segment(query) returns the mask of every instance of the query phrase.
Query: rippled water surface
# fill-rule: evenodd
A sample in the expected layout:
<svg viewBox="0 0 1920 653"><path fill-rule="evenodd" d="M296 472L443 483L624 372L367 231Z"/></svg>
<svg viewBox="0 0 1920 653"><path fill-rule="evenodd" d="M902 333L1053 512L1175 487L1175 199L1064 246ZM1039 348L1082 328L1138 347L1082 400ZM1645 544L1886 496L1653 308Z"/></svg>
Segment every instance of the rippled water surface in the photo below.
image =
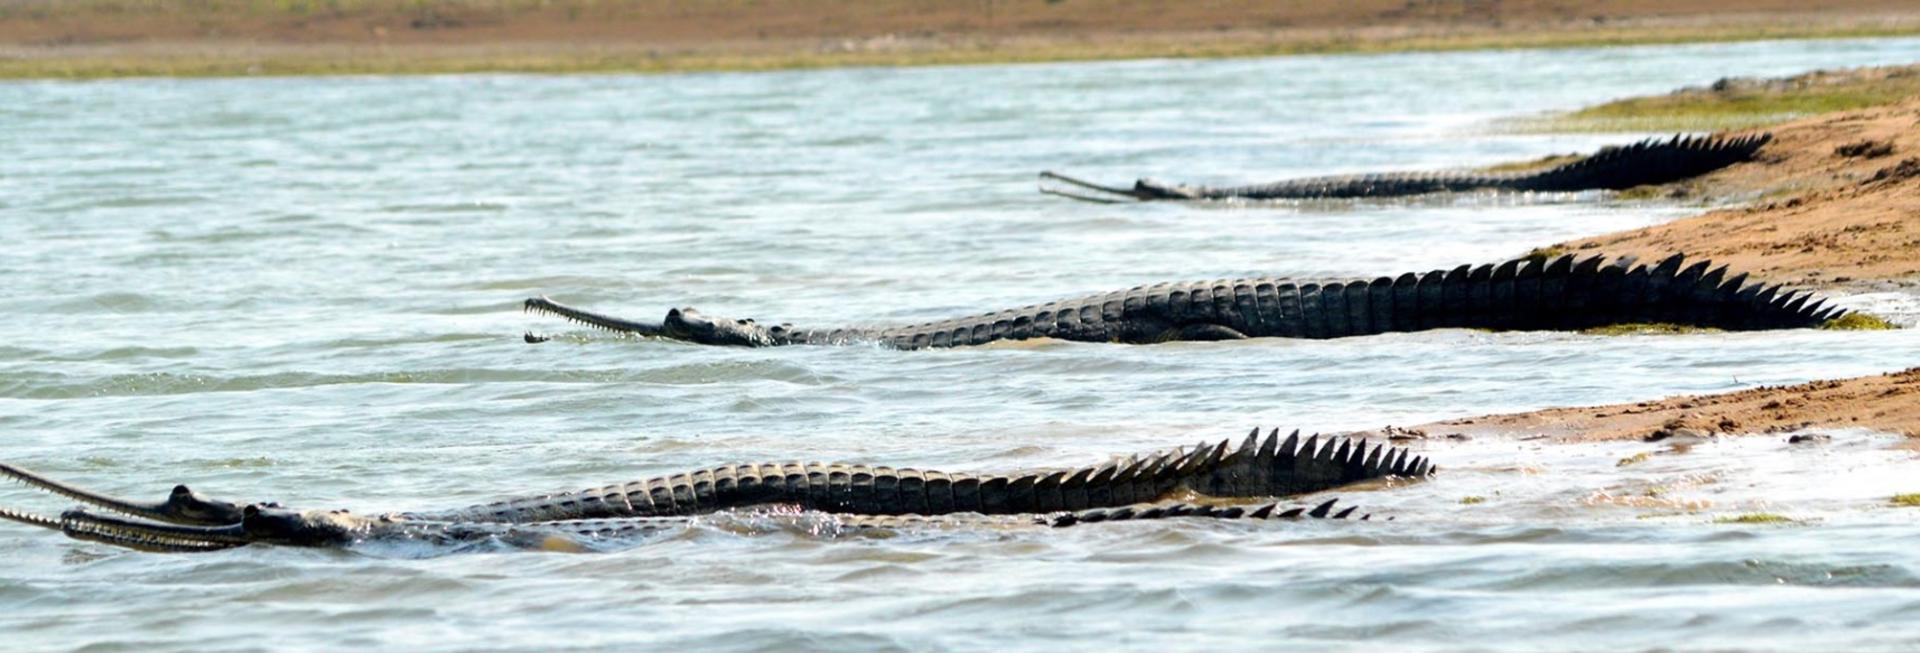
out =
<svg viewBox="0 0 1920 653"><path fill-rule="evenodd" d="M1555 240L1655 223L1698 209L1575 196L1276 206L1084 205L1038 195L1033 174L1049 168L1116 182L1143 175L1222 184L1309 174L1482 164L1592 148L1641 136L1490 134L1489 121L1736 76L1920 59L1920 39L1569 50L667 76L260 79L0 83L0 312L0 458L114 492L152 498L179 481L228 498L374 511L447 506L738 461L818 458L975 471L1069 465L1273 426L1331 431L1563 404L1611 402L1879 372L1920 364L1917 333L1798 332L1622 338L1450 331L1321 342L1186 343L1147 347L1058 343L925 352L848 348L733 350L609 338L516 310L534 293L653 319L671 305L812 324L930 319L1157 281L1255 275L1372 276L1501 259ZM1515 440L1427 444L1446 474L1431 483L1342 494L1396 520L1361 524L1137 523L1049 532L968 530L829 538L791 529L745 532L720 518L610 554L261 549L174 556L120 552L0 523L0 626L11 648L120 650L382 646L416 649L556 648L1073 650L1103 648L1376 650L1910 650L1920 646L1920 510L1884 508L1891 493L1920 491L1911 448L1885 435L1837 431L1832 445L1801 449L1767 436L1672 451L1646 444L1549 446ZM1850 305L1913 315L1910 295L1849 297ZM1801 520L1791 525L1716 524L1716 518L1761 511ZM0 504L56 511L59 503L6 487ZM563 336L539 347L520 342L528 328Z"/></svg>

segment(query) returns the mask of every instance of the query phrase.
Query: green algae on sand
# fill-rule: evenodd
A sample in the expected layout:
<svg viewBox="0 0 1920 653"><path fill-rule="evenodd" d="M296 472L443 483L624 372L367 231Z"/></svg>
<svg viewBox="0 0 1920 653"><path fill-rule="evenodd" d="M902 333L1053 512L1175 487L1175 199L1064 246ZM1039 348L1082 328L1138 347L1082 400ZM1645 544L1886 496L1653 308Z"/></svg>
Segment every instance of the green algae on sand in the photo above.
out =
<svg viewBox="0 0 1920 653"><path fill-rule="evenodd" d="M1515 121L1521 131L1561 132L1710 131L1740 129L1776 123L1808 115L1860 109L1890 104L1920 93L1920 65L1819 71L1778 79L1724 78L1704 87L1693 87L1662 95L1625 98L1570 112Z"/></svg>

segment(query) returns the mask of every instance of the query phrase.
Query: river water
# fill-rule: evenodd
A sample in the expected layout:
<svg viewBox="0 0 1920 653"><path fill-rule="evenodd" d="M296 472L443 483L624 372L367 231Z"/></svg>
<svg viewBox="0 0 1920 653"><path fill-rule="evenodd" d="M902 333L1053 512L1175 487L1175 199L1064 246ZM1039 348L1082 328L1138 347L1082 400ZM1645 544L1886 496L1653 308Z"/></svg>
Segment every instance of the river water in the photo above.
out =
<svg viewBox="0 0 1920 653"><path fill-rule="evenodd" d="M1241 434L1254 425L1331 431L1557 405L1609 402L1882 372L1920 363L1920 332L1796 332L1640 337L1450 331L1314 342L1276 340L1136 346L1052 343L922 352L851 348L722 349L614 338L517 311L531 294L651 319L673 306L806 324L924 320L1165 280L1262 275L1366 277L1503 259L1560 239L1651 224L1700 209L1587 196L1279 205L1083 205L1037 194L1034 174L1045 168L1116 182L1140 176L1223 183L1367 170L1473 165L1590 149L1648 134L1512 135L1488 128L1497 120L1738 76L1920 60L1920 39L1555 50L656 76L483 76L0 83L0 344L0 458L106 491L153 498L180 481L225 498L373 511L442 507L740 461L817 459L968 470L1050 467ZM1424 444L1444 473L1431 483L1339 495L1395 521L1348 524L1139 523L1048 532L946 531L838 538L712 521L610 554L253 548L203 555L131 554L0 523L0 626L10 650L172 650L385 647L414 649L1009 650L1310 648L1316 650L1914 650L1920 643L1920 510L1885 507L1890 494L1920 491L1911 450L1889 435L1838 430L1829 446L1801 448L1767 435L1672 451L1646 443L1568 446L1497 440ZM1913 320L1914 297L1884 293L1845 302ZM0 505L55 511L61 503L7 486ZM1786 514L1794 525L1715 523L1754 512ZM538 347L520 342L525 329L561 336Z"/></svg>

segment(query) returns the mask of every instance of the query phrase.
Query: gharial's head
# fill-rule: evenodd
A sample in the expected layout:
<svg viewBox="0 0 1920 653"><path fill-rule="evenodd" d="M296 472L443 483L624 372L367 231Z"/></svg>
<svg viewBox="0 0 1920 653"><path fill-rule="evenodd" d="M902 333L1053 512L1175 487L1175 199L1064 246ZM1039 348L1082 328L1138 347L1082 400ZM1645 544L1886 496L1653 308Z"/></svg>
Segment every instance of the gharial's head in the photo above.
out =
<svg viewBox="0 0 1920 653"><path fill-rule="evenodd" d="M316 547L345 545L369 532L378 519L356 516L344 510L315 510L301 511L256 504L245 507L240 527L252 542L278 545Z"/></svg>
<svg viewBox="0 0 1920 653"><path fill-rule="evenodd" d="M762 327L752 320L723 319L705 315L692 308L671 309L661 323L651 323L621 318L562 304L545 297L525 299L524 310L555 315L583 324L619 333L670 338L703 344L746 346L762 346L777 343L785 327ZM545 340L529 336L528 342L540 342Z"/></svg>
<svg viewBox="0 0 1920 653"><path fill-rule="evenodd" d="M66 510L57 519L0 507L0 519L61 531L69 537L147 551L178 552L212 551L253 544L318 547L343 545L370 531L379 520L354 516L343 511L294 511L268 503L241 504L209 499L184 486L176 486L164 502L131 501L74 487L11 465L0 464L0 475L107 512L97 513L80 508Z"/></svg>
<svg viewBox="0 0 1920 653"><path fill-rule="evenodd" d="M667 336L690 341L713 345L762 346L774 343L774 336L769 328L760 326L753 319L727 319L707 316L690 307L669 310L662 324Z"/></svg>

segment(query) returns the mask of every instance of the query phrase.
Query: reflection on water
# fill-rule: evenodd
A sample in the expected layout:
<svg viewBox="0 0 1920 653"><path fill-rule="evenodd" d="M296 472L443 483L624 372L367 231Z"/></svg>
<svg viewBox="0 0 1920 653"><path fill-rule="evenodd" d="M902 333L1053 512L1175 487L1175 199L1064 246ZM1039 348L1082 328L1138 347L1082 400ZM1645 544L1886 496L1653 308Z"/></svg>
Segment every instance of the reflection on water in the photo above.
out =
<svg viewBox="0 0 1920 653"><path fill-rule="evenodd" d="M1565 334L1446 331L1321 342L1178 343L1151 347L1058 343L907 353L865 347L734 350L605 337L517 311L532 293L651 319L673 305L808 324L930 319L1160 281L1258 275L1369 276L1504 259L1546 242L1656 222L1698 209L1587 196L1473 196L1401 202L1093 206L1038 195L1034 172L1238 183L1316 174L1485 164L1634 140L1642 135L1486 135L1483 121L1744 75L1916 59L1920 39L1571 50L662 76L146 80L0 84L0 207L8 230L0 302L0 457L115 493L151 498L180 481L222 496L364 510L429 508L738 461L816 459L976 470L1072 465L1272 426L1330 431L1552 405L1610 402L1885 371L1920 363L1916 332L1799 332L1603 338ZM1423 443L1444 474L1428 484L1341 493L1392 523L1138 523L1049 531L984 528L820 538L806 529L744 529L720 516L610 554L252 549L189 557L125 553L0 526L0 628L23 648L486 647L629 649L646 641L707 648L1087 649L1212 647L1566 649L1901 650L1919 644L1915 510L1885 506L1911 484L1912 452L1887 437L1843 431L1826 447L1789 447L1775 436L1704 444L1682 454L1642 443L1563 447L1507 439ZM1848 306L1915 316L1910 294L1847 297ZM8 487L0 504L51 509L43 497ZM519 341L527 328L565 336L537 347ZM1762 513L1792 523L1714 523Z"/></svg>

